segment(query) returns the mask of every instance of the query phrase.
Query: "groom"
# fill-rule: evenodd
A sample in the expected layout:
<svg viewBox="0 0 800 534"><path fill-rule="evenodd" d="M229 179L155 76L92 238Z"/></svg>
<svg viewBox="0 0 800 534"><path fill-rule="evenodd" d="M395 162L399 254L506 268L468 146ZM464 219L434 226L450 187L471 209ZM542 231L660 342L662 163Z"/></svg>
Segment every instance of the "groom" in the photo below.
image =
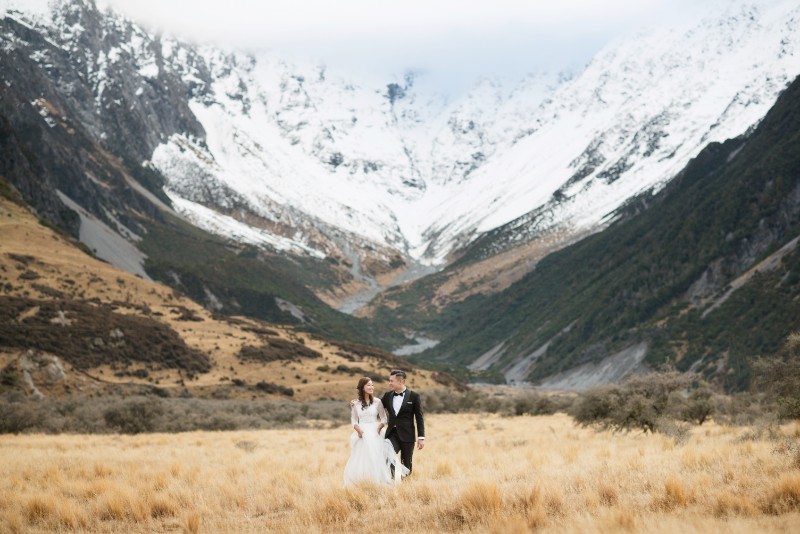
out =
<svg viewBox="0 0 800 534"><path fill-rule="evenodd" d="M420 395L412 391L405 386L406 373L401 370L394 370L390 372L389 384L391 389L382 397L382 403L388 415L388 423L385 438L391 441L396 454L399 450L401 457L401 463L411 471L412 467L412 459L415 441L419 450L424 448L424 421ZM392 473L394 476L394 466L392 466ZM414 424L416 420L416 434Z"/></svg>

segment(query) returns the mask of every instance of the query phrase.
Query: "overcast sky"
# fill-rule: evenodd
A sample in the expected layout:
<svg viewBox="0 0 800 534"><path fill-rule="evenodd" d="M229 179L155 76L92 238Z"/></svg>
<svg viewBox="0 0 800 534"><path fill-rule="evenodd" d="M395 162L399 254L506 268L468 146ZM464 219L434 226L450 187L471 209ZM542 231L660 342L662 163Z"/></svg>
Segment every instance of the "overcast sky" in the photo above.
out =
<svg viewBox="0 0 800 534"><path fill-rule="evenodd" d="M109 5L145 26L196 41L256 50L268 49L291 58L308 58L324 62L335 68L370 71L380 75L412 69L428 72L455 85L480 75L505 75L516 77L544 68L556 69L583 64L601 47L615 36L656 19L679 13L689 0L393 0L302 0L280 1L257 0L98 0L99 5Z"/></svg>

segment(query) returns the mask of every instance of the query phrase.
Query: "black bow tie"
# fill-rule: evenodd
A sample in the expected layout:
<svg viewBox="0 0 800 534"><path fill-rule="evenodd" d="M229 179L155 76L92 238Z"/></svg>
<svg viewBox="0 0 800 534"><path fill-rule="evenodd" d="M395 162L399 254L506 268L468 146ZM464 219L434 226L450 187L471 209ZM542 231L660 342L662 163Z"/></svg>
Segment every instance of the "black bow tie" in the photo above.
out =
<svg viewBox="0 0 800 534"><path fill-rule="evenodd" d="M394 392L393 395L394 396L403 396L405 392L401 392L401 393Z"/></svg>

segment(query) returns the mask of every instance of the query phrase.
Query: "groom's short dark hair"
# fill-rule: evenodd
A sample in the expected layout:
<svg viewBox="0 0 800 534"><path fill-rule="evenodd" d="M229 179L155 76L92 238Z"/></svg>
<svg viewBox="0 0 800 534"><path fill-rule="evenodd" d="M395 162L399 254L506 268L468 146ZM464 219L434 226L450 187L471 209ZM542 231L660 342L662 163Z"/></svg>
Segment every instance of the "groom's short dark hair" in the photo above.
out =
<svg viewBox="0 0 800 534"><path fill-rule="evenodd" d="M404 371L400 370L393 370L390 372L390 376L397 376L403 379L404 381L406 378L406 374Z"/></svg>

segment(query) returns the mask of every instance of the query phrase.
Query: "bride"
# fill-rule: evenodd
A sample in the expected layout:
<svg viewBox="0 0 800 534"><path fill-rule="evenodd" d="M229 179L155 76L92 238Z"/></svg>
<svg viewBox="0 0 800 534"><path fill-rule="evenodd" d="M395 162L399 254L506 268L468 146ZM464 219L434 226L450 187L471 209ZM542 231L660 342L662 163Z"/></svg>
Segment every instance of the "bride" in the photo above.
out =
<svg viewBox="0 0 800 534"><path fill-rule="evenodd" d="M358 392L358 400L353 402L351 408L351 421L354 431L350 438L351 454L344 471L344 483L345 487L364 481L369 481L381 484L393 484L390 468L390 463L405 469L397 460L395 452L390 441L384 439L381 433L387 422L387 414L382 402L374 397L374 386L371 379L365 377L360 379L357 386Z"/></svg>

